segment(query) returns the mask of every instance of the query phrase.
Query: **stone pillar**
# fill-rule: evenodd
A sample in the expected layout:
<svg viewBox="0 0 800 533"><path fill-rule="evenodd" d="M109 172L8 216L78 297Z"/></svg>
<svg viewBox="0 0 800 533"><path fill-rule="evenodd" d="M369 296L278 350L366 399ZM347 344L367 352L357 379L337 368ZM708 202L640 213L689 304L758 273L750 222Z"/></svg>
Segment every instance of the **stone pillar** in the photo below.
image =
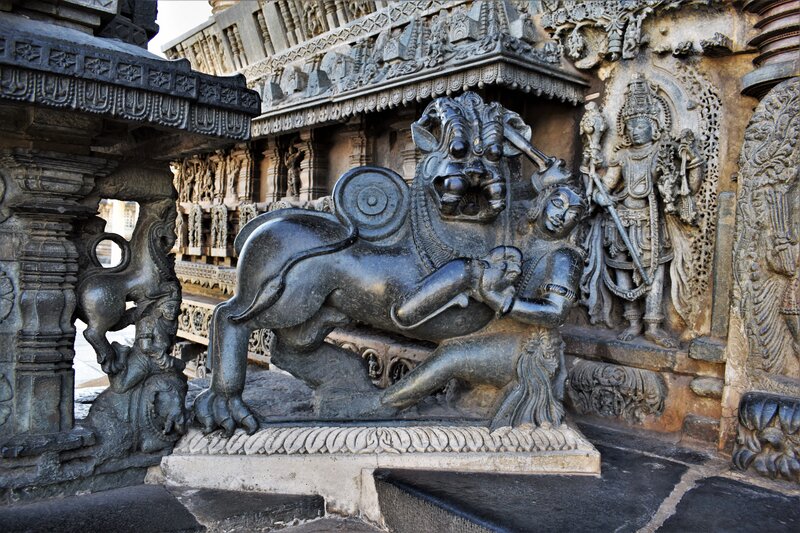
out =
<svg viewBox="0 0 800 533"><path fill-rule="evenodd" d="M285 187L285 178L281 161L281 154L276 137L266 139L266 148L263 153L266 169L265 175L266 179L264 180L266 189L265 193L265 198L266 202L274 202L279 200L286 194Z"/></svg>
<svg viewBox="0 0 800 533"><path fill-rule="evenodd" d="M5 194L2 204L2 218L6 219L0 228L0 246L4 251L0 277L5 315L0 323L0 368L5 380L13 385L13 398L4 422L0 416L0 434L17 435L14 450L24 450L28 440L36 435L48 435L58 441L56 434L70 432L73 427L73 399L74 373L72 367L75 332L72 321L76 305L75 289L78 271L78 253L71 239L75 221L92 213L79 202L93 188L95 178L110 171L111 165L107 159L16 149L4 151L0 157L0 166Z"/></svg>
<svg viewBox="0 0 800 533"><path fill-rule="evenodd" d="M319 139L319 132L315 130L306 130L300 133L299 149L305 153L300 165L300 176L301 182L300 199L308 201L324 196L327 192L326 184L328 167L327 156L324 145Z"/></svg>
<svg viewBox="0 0 800 533"><path fill-rule="evenodd" d="M744 94L761 98L773 87L782 81L800 75L800 51L798 51L798 12L800 12L800 0L746 0L743 5L743 10L758 14L761 18L754 27L761 32L747 43L759 49L759 54L754 60L756 69L744 76L742 81Z"/></svg>

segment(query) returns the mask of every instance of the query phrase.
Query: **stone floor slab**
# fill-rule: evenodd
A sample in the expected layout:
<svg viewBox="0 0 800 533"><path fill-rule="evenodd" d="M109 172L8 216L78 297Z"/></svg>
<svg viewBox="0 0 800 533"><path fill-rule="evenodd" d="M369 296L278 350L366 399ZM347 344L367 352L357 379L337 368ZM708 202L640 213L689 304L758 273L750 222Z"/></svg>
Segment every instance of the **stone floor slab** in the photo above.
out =
<svg viewBox="0 0 800 533"><path fill-rule="evenodd" d="M678 504L675 511L657 531L661 533L682 533L696 531L706 533L787 533L800 531L800 497L786 495L770 490L721 477L712 477L698 481L696 487L686 493Z"/></svg>
<svg viewBox="0 0 800 533"><path fill-rule="evenodd" d="M212 489L170 488L170 492L196 517L199 522L211 531L245 531L254 533L284 526L298 520L313 520L325 515L325 503L323 497L312 495L308 496L235 491Z"/></svg>
<svg viewBox="0 0 800 533"><path fill-rule="evenodd" d="M688 467L683 464L634 452L603 446L597 446L602 458L602 476L598 478L574 476L554 476L405 471L383 471L379 473L381 480L405 490L414 491L418 497L425 497L436 506L449 509L454 516L481 525L485 529L503 531L533 531L540 532L595 531L635 532L647 524L662 502L670 493Z"/></svg>
<svg viewBox="0 0 800 533"><path fill-rule="evenodd" d="M204 531L203 527L164 487L143 485L90 494L23 505L0 507L0 530L4 533L54 533L100 533L187 532Z"/></svg>

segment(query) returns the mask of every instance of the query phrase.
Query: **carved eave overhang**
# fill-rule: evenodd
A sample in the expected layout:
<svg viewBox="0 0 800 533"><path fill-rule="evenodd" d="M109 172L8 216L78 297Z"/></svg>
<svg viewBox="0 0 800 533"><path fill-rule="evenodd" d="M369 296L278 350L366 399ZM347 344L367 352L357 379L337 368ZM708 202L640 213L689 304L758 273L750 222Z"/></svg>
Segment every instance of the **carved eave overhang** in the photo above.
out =
<svg viewBox="0 0 800 533"><path fill-rule="evenodd" d="M394 4L361 20L356 24L328 34L271 58L268 64L250 70L249 83L261 87L265 102L264 113L252 121L254 138L345 120L350 116L393 108L468 89L494 85L576 104L581 103L588 82L562 59L561 48L556 42L539 40L531 19L507 2L411 2Z"/></svg>
<svg viewBox="0 0 800 533"><path fill-rule="evenodd" d="M410 103L488 85L497 85L528 93L577 104L583 101L583 93L588 84L583 78L560 69L555 65L534 61L512 51L520 42L507 35L496 35L491 49L487 53L463 54L465 59L442 65L432 65L408 74L387 75L382 80L353 89L339 92L331 90L319 95L273 108L254 119L253 126L253 138L344 120L353 115L404 106Z"/></svg>
<svg viewBox="0 0 800 533"><path fill-rule="evenodd" d="M243 140L250 138L250 118L259 113L260 99L257 92L247 89L243 75L221 78L192 71L187 60L166 61L135 46L118 41L97 37L75 30L4 12L0 17L0 99L96 114L127 122L135 122L161 129L177 130L215 137Z"/></svg>

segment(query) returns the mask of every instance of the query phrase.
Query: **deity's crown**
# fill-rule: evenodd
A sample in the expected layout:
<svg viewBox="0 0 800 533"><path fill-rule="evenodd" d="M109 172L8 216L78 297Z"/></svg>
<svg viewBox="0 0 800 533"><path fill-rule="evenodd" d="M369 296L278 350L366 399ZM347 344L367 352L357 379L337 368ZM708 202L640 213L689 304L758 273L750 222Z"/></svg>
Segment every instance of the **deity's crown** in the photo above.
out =
<svg viewBox="0 0 800 533"><path fill-rule="evenodd" d="M623 106L620 112L620 117L623 121L627 121L632 118L643 117L653 120L656 124L661 125L661 107L657 96L652 86L641 73L636 73L628 85Z"/></svg>

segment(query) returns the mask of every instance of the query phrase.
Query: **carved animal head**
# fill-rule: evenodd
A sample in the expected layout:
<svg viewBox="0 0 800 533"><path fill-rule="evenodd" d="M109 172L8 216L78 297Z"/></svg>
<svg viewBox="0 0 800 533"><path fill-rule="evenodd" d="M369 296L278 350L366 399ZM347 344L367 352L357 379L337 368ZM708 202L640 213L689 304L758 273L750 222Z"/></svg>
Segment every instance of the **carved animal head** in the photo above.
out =
<svg viewBox="0 0 800 533"><path fill-rule="evenodd" d="M468 92L455 98L445 97L436 99L427 106L421 118L412 124L411 129L413 141L426 156L418 167L417 178L424 180L424 184L438 203L442 218L469 221L485 222L494 220L507 206L507 191L510 178L506 158L520 154L504 137L504 127L508 125L529 139L530 129L517 114L507 110L497 103L486 104L476 93Z"/></svg>

